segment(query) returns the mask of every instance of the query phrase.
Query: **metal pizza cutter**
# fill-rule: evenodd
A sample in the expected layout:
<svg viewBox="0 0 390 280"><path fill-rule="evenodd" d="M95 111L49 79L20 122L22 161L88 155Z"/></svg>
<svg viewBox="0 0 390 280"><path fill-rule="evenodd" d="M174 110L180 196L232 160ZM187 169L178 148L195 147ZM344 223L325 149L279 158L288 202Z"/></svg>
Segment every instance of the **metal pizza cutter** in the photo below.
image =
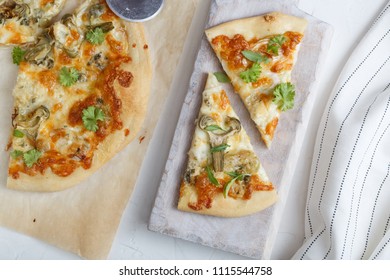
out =
<svg viewBox="0 0 390 280"><path fill-rule="evenodd" d="M108 5L115 14L125 20L135 22L141 22L149 20L156 16L162 9L164 0L106 0Z"/></svg>

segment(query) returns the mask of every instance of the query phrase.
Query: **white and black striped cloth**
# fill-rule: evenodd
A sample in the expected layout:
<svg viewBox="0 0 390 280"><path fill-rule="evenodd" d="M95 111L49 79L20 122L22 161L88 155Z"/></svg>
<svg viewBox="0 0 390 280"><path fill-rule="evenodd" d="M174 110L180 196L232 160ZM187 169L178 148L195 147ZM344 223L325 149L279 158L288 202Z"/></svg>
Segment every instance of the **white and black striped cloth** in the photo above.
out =
<svg viewBox="0 0 390 280"><path fill-rule="evenodd" d="M372 25L369 31L350 57L339 78L325 110L318 132L313 158L305 215L305 238L304 243L294 256L293 259L390 259L390 89L390 1Z"/></svg>

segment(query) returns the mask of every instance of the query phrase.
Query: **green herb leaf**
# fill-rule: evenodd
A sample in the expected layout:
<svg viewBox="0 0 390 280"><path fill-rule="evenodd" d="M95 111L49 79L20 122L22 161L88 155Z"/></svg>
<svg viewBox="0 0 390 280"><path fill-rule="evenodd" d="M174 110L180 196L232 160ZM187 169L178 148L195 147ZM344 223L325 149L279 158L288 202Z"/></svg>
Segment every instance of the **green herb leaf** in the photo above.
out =
<svg viewBox="0 0 390 280"><path fill-rule="evenodd" d="M23 152L19 150L12 150L14 151L10 152L10 156L14 159L18 158L19 157L23 156Z"/></svg>
<svg viewBox="0 0 390 280"><path fill-rule="evenodd" d="M269 62L269 58L266 56L253 51L247 50L245 50L241 52L244 56L244 57L253 62L257 62L260 63L264 62L267 63Z"/></svg>
<svg viewBox="0 0 390 280"><path fill-rule="evenodd" d="M208 165L206 168L206 170L208 177L209 181L213 184L217 186L219 186L220 185L218 181L215 177L212 170Z"/></svg>
<svg viewBox="0 0 390 280"><path fill-rule="evenodd" d="M72 86L72 85L76 83L79 78L80 75L77 69L73 68L62 67L59 75L60 84L66 87Z"/></svg>
<svg viewBox="0 0 390 280"><path fill-rule="evenodd" d="M17 65L20 65L20 61L21 63L24 59L24 55L27 52L18 46L16 47L14 47L12 51L12 55L13 63Z"/></svg>
<svg viewBox="0 0 390 280"><path fill-rule="evenodd" d="M213 153L226 150L229 146L230 148L230 145L224 144L217 146L211 148L210 151L212 153Z"/></svg>
<svg viewBox="0 0 390 280"><path fill-rule="evenodd" d="M242 174L239 173L237 172L225 172L226 174L232 177L236 177Z"/></svg>
<svg viewBox="0 0 390 280"><path fill-rule="evenodd" d="M16 128L13 132L13 136L19 138L23 138L25 134L21 131L17 129Z"/></svg>
<svg viewBox="0 0 390 280"><path fill-rule="evenodd" d="M31 168L39 159L42 155L43 154L39 151L35 149L33 149L29 151L24 153L23 156L24 163L25 163L27 167Z"/></svg>
<svg viewBox="0 0 390 280"><path fill-rule="evenodd" d="M215 131L217 130L226 131L219 126L217 125L210 125L204 128L206 129L204 130L209 131Z"/></svg>
<svg viewBox="0 0 390 280"><path fill-rule="evenodd" d="M104 42L105 36L104 32L101 27L97 27L92 30L89 30L86 34L86 38L91 44L98 45L102 44Z"/></svg>
<svg viewBox="0 0 390 280"><path fill-rule="evenodd" d="M227 83L231 82L230 79L225 73L221 72L216 72L212 73L214 74L218 81L218 82L223 83Z"/></svg>
<svg viewBox="0 0 390 280"><path fill-rule="evenodd" d="M279 55L278 54L280 48L286 40L286 37L282 35L277 35L273 37L269 40L267 47L267 51L275 55Z"/></svg>
<svg viewBox="0 0 390 280"><path fill-rule="evenodd" d="M224 197L226 198L228 195L228 193L231 187L236 180L242 180L244 178L245 174L240 174L233 172L228 172L231 174L227 174L230 176L234 174L235 175L234 178L229 181L225 186L223 192Z"/></svg>
<svg viewBox="0 0 390 280"><path fill-rule="evenodd" d="M295 86L289 82L285 83L283 83L279 84L275 87L273 92L274 96L273 102L277 105L280 110L285 111L293 108L294 106L295 90Z"/></svg>
<svg viewBox="0 0 390 280"><path fill-rule="evenodd" d="M98 128L97 121L103 121L105 120L105 116L103 111L99 108L97 108L93 106L89 106L86 110L85 108L82 113L83 113L82 117L83 123L86 129L95 132L99 129Z"/></svg>
<svg viewBox="0 0 390 280"><path fill-rule="evenodd" d="M258 62L254 62L256 63L253 63L252 67L247 70L240 73L240 77L244 82L248 83L252 82L256 82L259 78L261 73L261 67L259 63Z"/></svg>

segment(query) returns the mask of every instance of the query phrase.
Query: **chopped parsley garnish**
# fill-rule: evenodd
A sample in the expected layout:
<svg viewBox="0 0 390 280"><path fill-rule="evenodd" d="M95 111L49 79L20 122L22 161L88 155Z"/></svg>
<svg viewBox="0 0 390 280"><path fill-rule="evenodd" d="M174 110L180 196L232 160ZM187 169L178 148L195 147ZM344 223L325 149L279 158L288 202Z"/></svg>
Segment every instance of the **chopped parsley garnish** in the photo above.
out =
<svg viewBox="0 0 390 280"><path fill-rule="evenodd" d="M214 74L218 81L218 82L223 83L229 83L230 81L229 77L224 73L222 72L216 72L212 73Z"/></svg>
<svg viewBox="0 0 390 280"><path fill-rule="evenodd" d="M73 68L62 67L59 74L59 78L60 84L66 87L70 87L71 86L77 82L80 76L78 70L72 67Z"/></svg>
<svg viewBox="0 0 390 280"><path fill-rule="evenodd" d="M15 46L12 51L12 55L13 63L17 65L20 65L20 61L21 63L24 59L24 56L26 52L26 51L19 47L19 46Z"/></svg>
<svg viewBox="0 0 390 280"><path fill-rule="evenodd" d="M258 62L254 62L256 63L253 63L252 67L247 70L240 73L240 77L244 82L248 83L252 82L256 82L259 78L261 73L261 67L259 63Z"/></svg>
<svg viewBox="0 0 390 280"><path fill-rule="evenodd" d="M219 130L224 131L226 131L219 126L217 125L210 125L206 127L205 128L206 131L212 131L210 132Z"/></svg>
<svg viewBox="0 0 390 280"><path fill-rule="evenodd" d="M248 50L245 50L241 52L245 58L253 62L254 62L263 63L261 62L267 63L269 62L269 58L266 56L256 52Z"/></svg>
<svg viewBox="0 0 390 280"><path fill-rule="evenodd" d="M92 30L89 30L86 34L86 38L91 44L98 45L102 44L104 42L105 36L103 29L99 27L97 27Z"/></svg>
<svg viewBox="0 0 390 280"><path fill-rule="evenodd" d="M267 52L269 52L275 55L278 55L279 50L283 44L286 40L286 37L282 35L277 35L273 37L269 40L267 47Z"/></svg>
<svg viewBox="0 0 390 280"><path fill-rule="evenodd" d="M210 151L212 153L213 153L226 150L229 146L230 148L230 145L224 144L217 146L211 148Z"/></svg>
<svg viewBox="0 0 390 280"><path fill-rule="evenodd" d="M241 174L234 172L227 172L225 173L232 177L234 177L224 186L223 193L224 197L226 198L232 185L233 185L236 180L241 180L246 176L245 174Z"/></svg>
<svg viewBox="0 0 390 280"><path fill-rule="evenodd" d="M82 113L82 120L85 127L88 130L95 132L98 130L98 126L97 122L99 121L103 121L105 120L105 116L103 111L99 108L97 108L93 106L89 106L88 108L83 110Z"/></svg>
<svg viewBox="0 0 390 280"><path fill-rule="evenodd" d="M285 83L283 83L279 84L275 87L273 92L274 96L273 102L277 105L280 110L285 111L290 109L294 107L295 90L295 86L289 82Z"/></svg>
<svg viewBox="0 0 390 280"><path fill-rule="evenodd" d="M23 156L23 152L19 150L12 150L14 151L10 152L10 156L14 159L18 158L19 157Z"/></svg>
<svg viewBox="0 0 390 280"><path fill-rule="evenodd" d="M217 186L219 186L220 185L218 181L215 177L212 170L208 165L206 168L206 170L208 177L209 181L213 184Z"/></svg>
<svg viewBox="0 0 390 280"><path fill-rule="evenodd" d="M42 155L43 154L39 151L35 149L33 149L27 152L23 153L23 160L27 167L31 168L39 159Z"/></svg>
<svg viewBox="0 0 390 280"><path fill-rule="evenodd" d="M13 132L13 136L19 138L23 138L25 134L21 131L17 129L16 128Z"/></svg>

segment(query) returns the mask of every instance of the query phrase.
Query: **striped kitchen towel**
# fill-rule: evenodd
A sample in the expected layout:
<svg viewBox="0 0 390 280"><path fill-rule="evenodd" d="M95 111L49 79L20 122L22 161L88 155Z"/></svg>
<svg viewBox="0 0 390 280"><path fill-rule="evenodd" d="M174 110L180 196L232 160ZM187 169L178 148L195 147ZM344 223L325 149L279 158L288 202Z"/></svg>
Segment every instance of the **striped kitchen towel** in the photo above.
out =
<svg viewBox="0 0 390 280"><path fill-rule="evenodd" d="M305 215L305 238L304 243L294 256L293 259L390 259L390 89L390 1L374 22L366 35L350 57L339 78L325 110L317 135L309 184Z"/></svg>

